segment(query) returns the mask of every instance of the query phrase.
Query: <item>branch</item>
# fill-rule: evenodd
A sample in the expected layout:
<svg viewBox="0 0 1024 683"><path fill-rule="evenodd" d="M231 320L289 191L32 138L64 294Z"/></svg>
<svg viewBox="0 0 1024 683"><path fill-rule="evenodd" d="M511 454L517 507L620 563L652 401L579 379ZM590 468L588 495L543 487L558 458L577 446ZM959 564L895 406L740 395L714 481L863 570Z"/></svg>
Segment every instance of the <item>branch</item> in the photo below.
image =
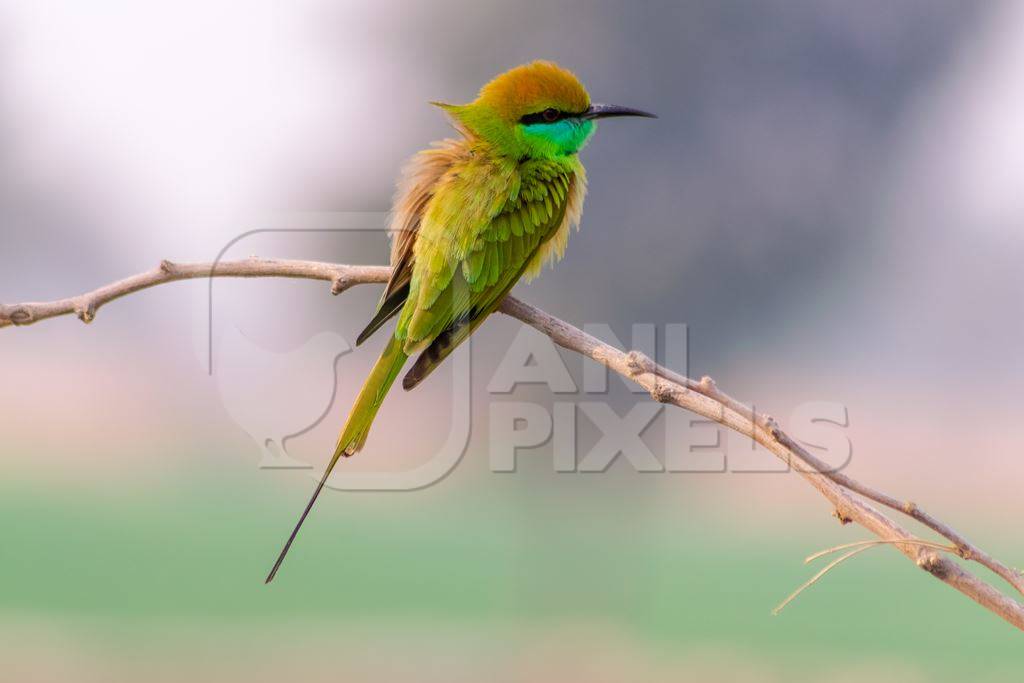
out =
<svg viewBox="0 0 1024 683"><path fill-rule="evenodd" d="M339 294L355 284L387 282L391 268L383 266L349 266L319 262L259 259L249 259L244 261L189 264L178 264L165 260L152 270L118 281L82 295L50 302L9 305L0 304L0 328L12 325L22 326L59 316L74 314L85 323L92 322L100 306L125 296L161 284L183 280L216 277L281 277L331 281L333 294Z"/></svg>
<svg viewBox="0 0 1024 683"><path fill-rule="evenodd" d="M721 391L709 376L697 381L668 370L637 351L623 352L536 308L509 296L501 305L500 311L535 328L564 348L582 354L644 387L655 400L683 408L719 423L759 443L794 470L834 506L834 514L843 524L854 522L895 547L918 566L1018 628L1024 631L1024 606L939 553L866 501L872 501L906 515L951 541L961 558L979 563L1006 581L1018 591L1024 594L1024 576L980 549L959 533L910 501L902 501L836 471L790 438L770 416L757 413ZM157 268L75 297L50 302L0 305L0 327L29 325L53 317L74 314L87 323L92 321L101 306L124 296L165 283L198 278L223 277L282 277L328 281L332 292L337 295L355 284L387 282L391 268L384 266L355 266L306 261L254 259L214 263L178 264L163 260Z"/></svg>

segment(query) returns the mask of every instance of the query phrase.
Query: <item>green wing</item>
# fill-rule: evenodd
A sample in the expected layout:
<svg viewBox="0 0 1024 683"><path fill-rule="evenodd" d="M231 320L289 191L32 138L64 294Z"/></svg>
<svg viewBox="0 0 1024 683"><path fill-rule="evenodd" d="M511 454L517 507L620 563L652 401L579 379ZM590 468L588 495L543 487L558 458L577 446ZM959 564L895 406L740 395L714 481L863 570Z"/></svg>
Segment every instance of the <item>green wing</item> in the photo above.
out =
<svg viewBox="0 0 1024 683"><path fill-rule="evenodd" d="M411 389L427 376L499 306L503 298L519 279L539 249L563 224L573 177L569 171L544 168L524 178L518 195L508 202L465 243L464 257L459 258L461 248L445 249L443 245L434 245L420 253L429 255L429 261L414 268L408 298L395 335L404 338L407 351L424 350L403 380L403 388Z"/></svg>

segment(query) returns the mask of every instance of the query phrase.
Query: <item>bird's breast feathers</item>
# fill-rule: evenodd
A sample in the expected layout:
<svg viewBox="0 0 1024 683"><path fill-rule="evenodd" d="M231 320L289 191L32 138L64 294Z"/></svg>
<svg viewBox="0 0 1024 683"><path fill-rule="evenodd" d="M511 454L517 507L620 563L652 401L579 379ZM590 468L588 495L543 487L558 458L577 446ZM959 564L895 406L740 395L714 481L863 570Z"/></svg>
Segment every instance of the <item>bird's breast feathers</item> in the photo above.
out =
<svg viewBox="0 0 1024 683"><path fill-rule="evenodd" d="M554 159L517 161L481 153L462 141L445 141L417 155L406 169L396 197L392 229L392 264L395 270L381 306L394 292L403 299L396 335L405 340L407 353L415 352L460 321L486 317L521 277L534 278L546 263L562 257L572 228L579 225L585 190L585 177L582 165L574 155Z"/></svg>
<svg viewBox="0 0 1024 683"><path fill-rule="evenodd" d="M446 139L415 155L405 168L394 200L391 227L393 267L439 249L458 262L464 260L495 218L529 206L535 197L543 207L545 197L555 210L564 202L563 220L537 247L536 257L525 274L528 280L537 275L544 263L557 261L563 255L571 227L579 227L586 190L585 170L575 155L543 160L527 160L522 163L473 152L468 141Z"/></svg>

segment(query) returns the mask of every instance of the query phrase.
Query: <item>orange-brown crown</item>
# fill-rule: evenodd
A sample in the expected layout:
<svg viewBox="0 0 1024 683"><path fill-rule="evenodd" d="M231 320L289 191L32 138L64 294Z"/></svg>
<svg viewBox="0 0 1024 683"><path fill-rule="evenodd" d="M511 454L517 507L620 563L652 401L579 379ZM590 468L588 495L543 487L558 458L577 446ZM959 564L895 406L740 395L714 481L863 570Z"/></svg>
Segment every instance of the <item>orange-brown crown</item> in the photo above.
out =
<svg viewBox="0 0 1024 683"><path fill-rule="evenodd" d="M551 107L564 112L583 112L590 104L590 98L586 90L573 73L549 61L540 60L515 67L496 77L481 88L474 105L483 105L495 111L507 121L516 121L524 115Z"/></svg>

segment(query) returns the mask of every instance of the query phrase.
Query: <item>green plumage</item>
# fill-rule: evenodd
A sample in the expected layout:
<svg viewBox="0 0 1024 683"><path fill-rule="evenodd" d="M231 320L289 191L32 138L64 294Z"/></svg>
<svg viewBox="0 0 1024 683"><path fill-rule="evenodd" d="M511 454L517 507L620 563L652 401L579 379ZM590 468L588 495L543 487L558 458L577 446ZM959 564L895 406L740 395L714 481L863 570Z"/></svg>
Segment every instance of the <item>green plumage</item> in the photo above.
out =
<svg viewBox="0 0 1024 683"><path fill-rule="evenodd" d="M395 336L404 341L406 352L424 351L402 383L407 390L421 381L499 305L502 298L519 279L541 245L552 237L564 220L567 202L564 197L553 202L548 188L570 172L563 161L537 165L533 172L522 177L517 200L509 199L498 213L479 225L473 233L468 251L455 268L453 277L444 278L443 283L431 273L414 272L408 300L399 318ZM448 250L446 259L452 261L459 259L458 251Z"/></svg>
<svg viewBox="0 0 1024 683"><path fill-rule="evenodd" d="M402 350L401 342L392 336L385 347L366 380L357 397L338 440L332 460L332 467L338 458L358 452L365 443L371 425L384 399L408 358Z"/></svg>

